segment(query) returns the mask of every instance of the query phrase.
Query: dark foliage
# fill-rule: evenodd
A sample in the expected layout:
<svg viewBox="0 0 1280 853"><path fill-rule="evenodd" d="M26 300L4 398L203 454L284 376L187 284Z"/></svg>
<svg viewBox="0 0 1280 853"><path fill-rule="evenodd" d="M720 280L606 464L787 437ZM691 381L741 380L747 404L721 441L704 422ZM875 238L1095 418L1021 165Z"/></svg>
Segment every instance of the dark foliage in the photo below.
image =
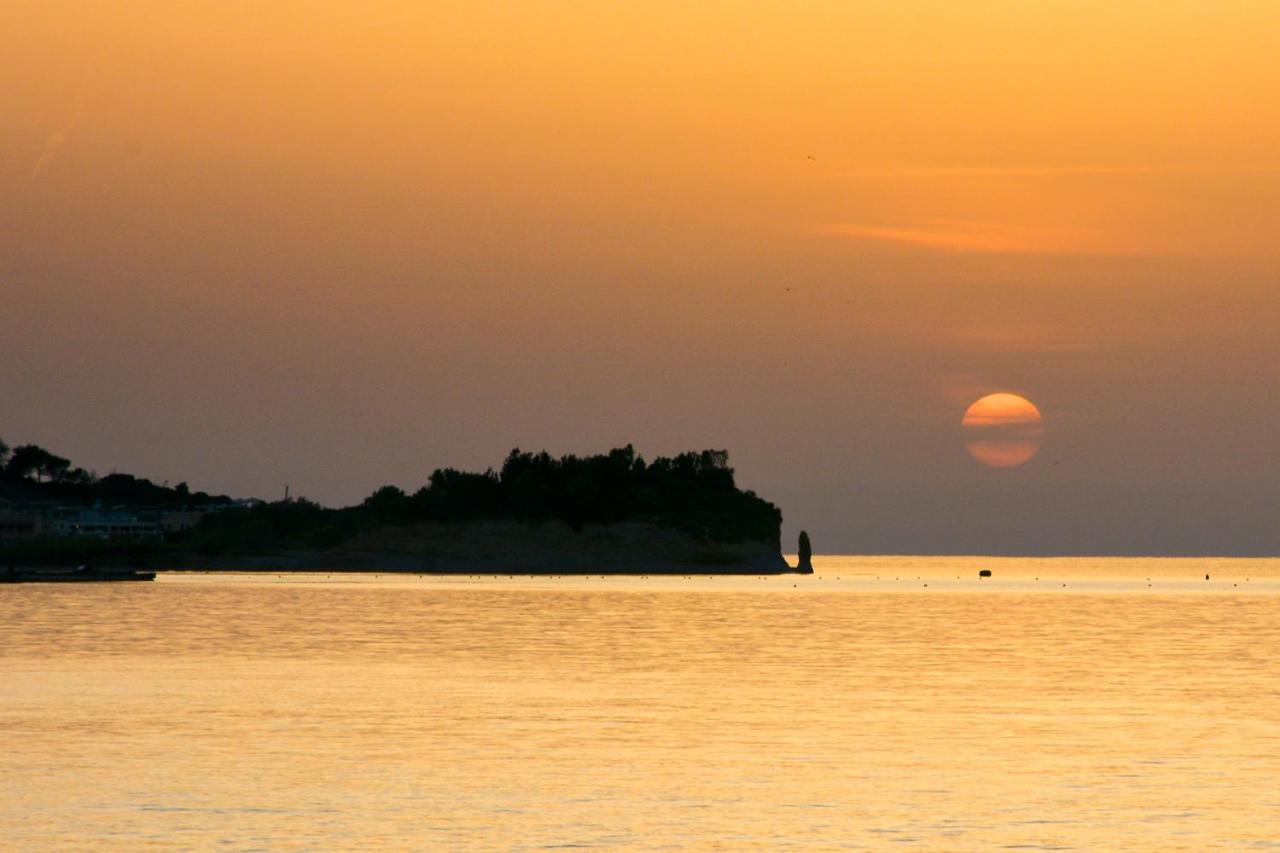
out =
<svg viewBox="0 0 1280 853"><path fill-rule="evenodd" d="M427 485L411 496L390 485L377 491L358 508L368 521L381 524L407 524L420 521L461 521L491 519L509 519L533 523L560 519L574 527L639 519L683 529L714 540L733 542L748 540L773 541L782 516L776 507L750 493L737 490L726 451L688 452L672 458L660 458L647 465L629 445L602 455L585 457L570 455L556 459L545 452L534 454L513 449L499 472L469 473L446 468L433 472Z"/></svg>
<svg viewBox="0 0 1280 853"><path fill-rule="evenodd" d="M227 509L205 516L195 528L171 539L172 544L210 554L231 554L260 553L283 548L326 549L335 547L360 531L360 520L353 510L332 510L303 498Z"/></svg>
<svg viewBox="0 0 1280 853"><path fill-rule="evenodd" d="M186 483L171 487L127 474L114 473L100 478L82 468L72 468L70 461L36 445L22 445L11 450L0 440L0 494L14 500L88 506L100 502L106 505L144 506L157 508L227 504L232 500L224 495L211 495L204 492L191 492Z"/></svg>
<svg viewBox="0 0 1280 853"><path fill-rule="evenodd" d="M38 446L29 444L14 448L10 454L5 467L5 476L15 479L34 478L38 483L45 480L56 481L63 479L70 466L70 460L55 455Z"/></svg>
<svg viewBox="0 0 1280 853"><path fill-rule="evenodd" d="M598 456L555 456L512 450L499 471L464 472L449 468L433 471L426 485L411 495L394 486L381 487L359 505L335 511L303 499L228 508L206 515L194 529L170 536L166 545L211 554L249 554L285 549L330 549L376 526L487 520L513 520L533 524L561 520L576 529L588 525L640 520L683 530L713 542L763 541L779 547L781 511L753 493L737 490L726 450L706 450L645 462L630 445ZM123 473L98 478L37 446L27 445L9 451L0 444L0 496L64 503L159 507L206 506L231 503L229 498L191 492L185 482L171 488Z"/></svg>
<svg viewBox="0 0 1280 853"><path fill-rule="evenodd" d="M291 548L332 548L359 533L383 525L408 525L421 522L461 522L487 520L514 520L533 524L558 520L575 527L632 520L674 527L717 542L766 541L777 547L781 521L779 508L749 492L737 490L726 451L692 452L646 464L629 445L599 456L555 458L544 452L536 454L513 450L500 470L475 473L442 468L432 473L426 486L411 495L394 486L381 487L358 506L333 511L307 501L280 502L224 511L208 516L183 539L190 547L208 553L248 553Z"/></svg>

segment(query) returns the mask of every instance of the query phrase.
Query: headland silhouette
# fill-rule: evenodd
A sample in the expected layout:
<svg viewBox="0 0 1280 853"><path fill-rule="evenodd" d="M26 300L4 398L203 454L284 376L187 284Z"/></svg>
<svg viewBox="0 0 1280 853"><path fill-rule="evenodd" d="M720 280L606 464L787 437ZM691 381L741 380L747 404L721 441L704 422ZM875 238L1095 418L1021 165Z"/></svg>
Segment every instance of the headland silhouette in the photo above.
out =
<svg viewBox="0 0 1280 853"><path fill-rule="evenodd" d="M726 450L702 450L646 461L629 445L593 457L512 451L499 469L476 472L440 468L412 495L396 486L383 486L357 505L336 509L299 497L270 502L190 491L185 482L173 487L123 473L99 477L34 444L10 450L0 442L0 565L59 566L82 564L194 570L317 570L497 573L774 573L792 571L780 554L781 511L774 504L736 486Z"/></svg>

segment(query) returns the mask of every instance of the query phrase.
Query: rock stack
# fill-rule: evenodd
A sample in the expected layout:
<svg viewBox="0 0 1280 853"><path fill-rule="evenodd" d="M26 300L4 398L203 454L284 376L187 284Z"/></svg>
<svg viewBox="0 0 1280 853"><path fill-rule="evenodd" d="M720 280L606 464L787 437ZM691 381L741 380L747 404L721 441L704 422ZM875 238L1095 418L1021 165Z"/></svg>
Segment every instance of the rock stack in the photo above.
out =
<svg viewBox="0 0 1280 853"><path fill-rule="evenodd" d="M798 550L798 560L797 571L803 573L813 573L814 570L811 562L812 552L810 540L807 532L802 530L799 535Z"/></svg>

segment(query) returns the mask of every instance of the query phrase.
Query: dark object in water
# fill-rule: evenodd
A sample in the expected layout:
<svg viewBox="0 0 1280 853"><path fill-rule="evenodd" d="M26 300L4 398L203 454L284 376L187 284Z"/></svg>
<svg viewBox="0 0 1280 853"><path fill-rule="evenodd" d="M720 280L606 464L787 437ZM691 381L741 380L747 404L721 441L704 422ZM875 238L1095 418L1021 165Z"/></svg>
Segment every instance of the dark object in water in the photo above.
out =
<svg viewBox="0 0 1280 853"><path fill-rule="evenodd" d="M1210 575L1208 574L1205 575L1205 580L1209 580L1210 579Z"/></svg>
<svg viewBox="0 0 1280 853"><path fill-rule="evenodd" d="M85 564L72 569L60 568L26 568L20 569L10 566L0 572L0 583L17 583L26 582L49 583L95 582L134 581L150 581L155 579L155 572L147 572L126 568L96 568Z"/></svg>
<svg viewBox="0 0 1280 853"><path fill-rule="evenodd" d="M798 546L798 560L797 571L804 573L813 573L814 570L811 561L812 553L810 540L807 532L802 530L799 535Z"/></svg>
<svg viewBox="0 0 1280 853"><path fill-rule="evenodd" d="M988 569L983 569L978 572L980 578L986 578L992 576L992 571Z"/></svg>

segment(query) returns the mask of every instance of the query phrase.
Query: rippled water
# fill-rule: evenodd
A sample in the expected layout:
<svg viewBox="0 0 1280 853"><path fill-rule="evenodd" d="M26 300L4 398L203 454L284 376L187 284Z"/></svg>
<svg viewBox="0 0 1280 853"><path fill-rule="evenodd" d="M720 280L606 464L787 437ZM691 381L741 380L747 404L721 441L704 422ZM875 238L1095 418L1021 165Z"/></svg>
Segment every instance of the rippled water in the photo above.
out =
<svg viewBox="0 0 1280 853"><path fill-rule="evenodd" d="M1280 561L1152 561L827 558L814 578L471 578L165 575L156 584L0 585L0 845L17 849L191 847L353 849L373 846L422 849L592 847L688 848L1171 849L1276 846L1280 832Z"/></svg>

